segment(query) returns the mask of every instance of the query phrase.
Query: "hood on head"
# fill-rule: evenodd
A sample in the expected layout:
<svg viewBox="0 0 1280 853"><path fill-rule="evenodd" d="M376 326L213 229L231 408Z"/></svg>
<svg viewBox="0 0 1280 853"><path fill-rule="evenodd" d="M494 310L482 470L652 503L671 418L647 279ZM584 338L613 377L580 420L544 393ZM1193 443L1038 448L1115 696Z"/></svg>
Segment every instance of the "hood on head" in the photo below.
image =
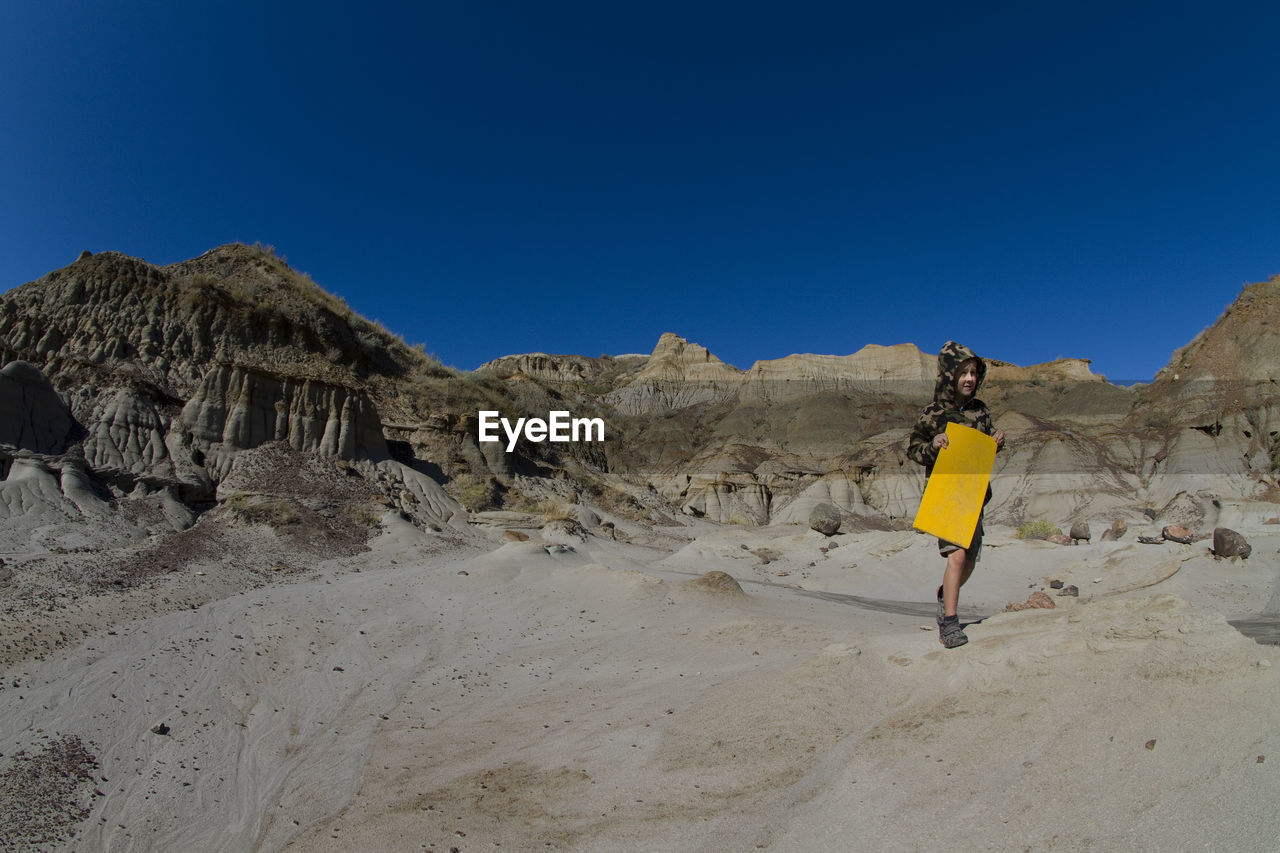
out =
<svg viewBox="0 0 1280 853"><path fill-rule="evenodd" d="M987 364L967 347L954 341L948 341L938 354L938 372L934 395L935 401L955 403L955 380L963 363L970 360L977 360L977 384L975 388L975 395L985 379Z"/></svg>

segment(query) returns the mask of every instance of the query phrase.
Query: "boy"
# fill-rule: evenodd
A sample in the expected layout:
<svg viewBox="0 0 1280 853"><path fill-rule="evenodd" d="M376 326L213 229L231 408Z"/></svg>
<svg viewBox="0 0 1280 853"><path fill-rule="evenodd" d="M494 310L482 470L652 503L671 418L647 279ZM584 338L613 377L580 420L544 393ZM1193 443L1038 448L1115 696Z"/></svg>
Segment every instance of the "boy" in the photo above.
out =
<svg viewBox="0 0 1280 853"><path fill-rule="evenodd" d="M1004 444L1004 432L994 428L989 410L975 395L985 376L987 365L968 348L949 340L938 355L938 373L933 402L923 410L910 436L907 452L911 459L925 467L926 480L931 473L939 452L948 442L945 431L948 421L975 428L993 437L999 450ZM969 579L980 553L983 539L982 516L968 550L939 538L939 551L947 560L942 584L937 591L939 639L946 648L956 648L969 640L960 626L957 614L959 589ZM992 498L989 487L983 505Z"/></svg>

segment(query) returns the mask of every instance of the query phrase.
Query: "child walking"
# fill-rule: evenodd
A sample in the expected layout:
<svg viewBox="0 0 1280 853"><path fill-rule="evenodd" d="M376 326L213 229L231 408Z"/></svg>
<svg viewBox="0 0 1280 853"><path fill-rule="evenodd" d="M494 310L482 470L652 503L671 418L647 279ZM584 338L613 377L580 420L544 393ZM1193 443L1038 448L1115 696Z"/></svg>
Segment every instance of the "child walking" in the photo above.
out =
<svg viewBox="0 0 1280 853"><path fill-rule="evenodd" d="M950 422L975 428L995 439L998 451L1004 444L1004 432L994 428L989 410L975 394L985 378L987 364L968 348L953 341L948 341L938 355L938 372L933 401L921 413L910 436L907 452L912 460L924 466L926 479L930 476L940 450L947 446L946 424ZM980 515L975 533L968 549L939 538L939 552L947 560L942 583L937 590L939 640L946 648L955 648L968 642L957 617L959 590L972 574L983 544L983 523ZM983 506L992 498L989 486Z"/></svg>

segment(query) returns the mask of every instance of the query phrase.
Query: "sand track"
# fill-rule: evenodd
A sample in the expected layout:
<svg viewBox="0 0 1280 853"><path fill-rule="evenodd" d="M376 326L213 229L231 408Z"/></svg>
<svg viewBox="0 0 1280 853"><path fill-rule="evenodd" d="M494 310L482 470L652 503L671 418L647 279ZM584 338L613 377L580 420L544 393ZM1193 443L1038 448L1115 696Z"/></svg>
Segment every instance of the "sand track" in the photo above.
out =
<svg viewBox="0 0 1280 853"><path fill-rule="evenodd" d="M1218 612L1243 620L1271 595L1277 572L1272 562L1218 563L1196 552L1122 545L1050 549L998 539L966 592L967 606L988 617L969 628L970 645L948 653L931 630L937 552L907 537L886 549L883 534L844 536L833 560L795 529L776 531L768 576L755 555L711 540L674 552L590 539L568 550L537 541L435 554L406 528L394 528L364 557L323 564L299 578L172 612L123 621L48 656L8 668L0 697L0 773L18 749L39 750L51 737L78 737L100 762L89 812L67 850L337 850L560 849L565 850L842 849L851 836L876 849L927 849L947 838L970 849L1172 849L1187 840L1225 850L1261 849L1280 832L1272 802L1280 751L1280 654L1241 637ZM1092 600L1064 601L1055 611L996 612L1049 575L1083 578ZM690 583L704 571L727 567L741 579L745 596L732 585ZM1147 590L1123 591L1166 573L1172 559L1181 569ZM1275 552L1280 540L1259 540L1256 555ZM912 586L924 592L914 602L895 593Z"/></svg>

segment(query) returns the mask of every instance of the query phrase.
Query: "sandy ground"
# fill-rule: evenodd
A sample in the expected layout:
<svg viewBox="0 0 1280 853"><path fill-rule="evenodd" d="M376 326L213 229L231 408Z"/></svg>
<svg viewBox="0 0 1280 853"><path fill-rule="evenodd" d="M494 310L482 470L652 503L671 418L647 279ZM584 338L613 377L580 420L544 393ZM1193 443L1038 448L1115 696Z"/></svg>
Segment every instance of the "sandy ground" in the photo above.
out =
<svg viewBox="0 0 1280 853"><path fill-rule="evenodd" d="M938 644L931 597L942 570L933 540L907 531L822 535L797 527L688 529L643 546L604 539L439 544L389 515L370 553L321 562L285 581L222 597L206 594L212 570L166 575L164 594L184 607L150 615L121 606L96 621L76 610L79 633L45 655L8 661L0 691L0 842L4 849L275 851L678 850L1280 850L1280 650L1245 637L1226 620L1277 614L1280 536L1261 527L1247 532L1255 552L1247 562L1214 561L1206 546L1123 542L1066 547L1019 541L995 529L960 608L972 642L949 652ZM1001 613L1043 588L1057 608ZM1047 581L1078 585L1080 598L1059 597Z"/></svg>

